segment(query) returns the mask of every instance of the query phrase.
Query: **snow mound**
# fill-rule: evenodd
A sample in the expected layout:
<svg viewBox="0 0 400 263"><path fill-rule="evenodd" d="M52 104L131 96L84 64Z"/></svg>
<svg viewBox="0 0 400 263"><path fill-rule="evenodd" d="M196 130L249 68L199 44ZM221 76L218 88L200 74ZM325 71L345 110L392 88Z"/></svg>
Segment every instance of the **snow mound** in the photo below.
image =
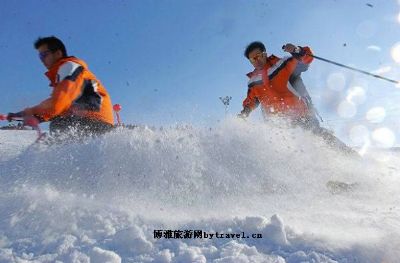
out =
<svg viewBox="0 0 400 263"><path fill-rule="evenodd" d="M394 262L400 256L396 249L400 242L400 220L397 196L399 196L398 157L391 155L390 162L382 161L382 155L392 154L379 152L379 159L373 157L378 153L371 152L365 157L350 156L329 148L322 140L301 129L285 129L275 125L256 124L228 118L215 128L202 128L186 126L159 129L139 128L131 130L119 129L102 137L89 139L78 143L48 146L33 143L35 133L18 133L0 132L0 262L256 262ZM357 185L348 191L332 194L326 186L331 180ZM12 149L13 142L20 148Z"/></svg>

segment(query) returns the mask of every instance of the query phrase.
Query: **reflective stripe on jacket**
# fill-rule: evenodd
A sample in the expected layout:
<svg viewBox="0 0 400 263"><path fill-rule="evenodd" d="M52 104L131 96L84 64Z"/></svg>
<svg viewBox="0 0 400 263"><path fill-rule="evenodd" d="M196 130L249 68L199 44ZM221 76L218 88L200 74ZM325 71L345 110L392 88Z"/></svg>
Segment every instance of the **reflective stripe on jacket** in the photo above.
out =
<svg viewBox="0 0 400 263"><path fill-rule="evenodd" d="M248 91L246 99L243 102L243 107L253 110L260 104L261 104L264 114L280 114L295 117L302 117L308 115L308 108L303 94L299 93L291 84L289 80L293 73L300 74L299 72L307 70L309 64L312 62L313 58L306 54L312 54L310 49L307 47L303 47L300 54L292 54L292 56L281 58L272 55L268 57L266 65L261 69L256 69L252 72L247 74L249 78L248 85Z"/></svg>
<svg viewBox="0 0 400 263"><path fill-rule="evenodd" d="M57 117L66 117L75 116L82 117L111 124L114 124L111 99L107 91L94 74L90 72L85 62L75 57L67 57L60 60L53 65L46 74L51 83L49 84L53 89L50 97L39 104L33 107L25 109L24 113L28 115L34 115L42 120L47 121L51 120Z"/></svg>

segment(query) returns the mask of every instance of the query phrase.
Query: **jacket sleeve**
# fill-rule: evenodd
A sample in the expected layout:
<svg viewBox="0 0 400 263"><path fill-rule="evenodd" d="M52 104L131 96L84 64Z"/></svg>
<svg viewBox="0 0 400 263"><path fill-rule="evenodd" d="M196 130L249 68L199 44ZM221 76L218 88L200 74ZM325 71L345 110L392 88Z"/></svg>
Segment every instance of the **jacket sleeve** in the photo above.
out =
<svg viewBox="0 0 400 263"><path fill-rule="evenodd" d="M75 99L80 95L81 91L76 82L66 79L57 84L50 97L39 104L33 107L25 109L24 112L25 115L33 115L38 117L44 121L47 121L59 115L68 109L69 109Z"/></svg>
<svg viewBox="0 0 400 263"><path fill-rule="evenodd" d="M300 52L298 53L292 53L293 57L297 59L299 61L298 62L294 71L291 75L300 76L301 72L306 72L304 71L308 70L309 65L313 60L312 54L313 56L313 54L310 48L308 47L300 47Z"/></svg>
<svg viewBox="0 0 400 263"><path fill-rule="evenodd" d="M243 102L243 107L246 111L246 108L249 114L252 110L253 110L259 105L259 101L256 93L255 88L250 88L249 87L248 92L246 99Z"/></svg>
<svg viewBox="0 0 400 263"><path fill-rule="evenodd" d="M300 47L301 50L299 54L301 56L298 59L303 63L308 65L309 64L313 61L313 57L312 56L313 54L310 48L306 46L307 47Z"/></svg>
<svg viewBox="0 0 400 263"><path fill-rule="evenodd" d="M59 69L57 73L60 82L56 84L50 97L39 104L33 107L25 109L24 112L25 115L33 115L44 121L48 121L61 114L70 108L72 104L81 93L81 89L78 84L79 77L83 74L84 68L79 64L72 62L65 62Z"/></svg>

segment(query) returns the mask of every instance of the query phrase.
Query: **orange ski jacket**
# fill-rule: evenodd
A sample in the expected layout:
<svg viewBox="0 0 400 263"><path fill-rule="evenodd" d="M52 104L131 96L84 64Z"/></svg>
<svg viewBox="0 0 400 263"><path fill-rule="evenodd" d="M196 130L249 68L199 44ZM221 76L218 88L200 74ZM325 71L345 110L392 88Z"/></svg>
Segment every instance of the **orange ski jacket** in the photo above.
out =
<svg viewBox="0 0 400 263"><path fill-rule="evenodd" d="M261 104L264 115L277 114L296 118L306 116L310 113L306 102L302 96L291 84L289 80L292 74L299 71L305 71L314 58L306 55L312 53L309 47L302 47L299 54L292 54L292 56L281 58L272 55L267 58L267 62L264 68L255 70L247 74L249 78L248 85L248 91L246 99L243 102L243 106L246 111L250 112L256 108L260 104Z"/></svg>
<svg viewBox="0 0 400 263"><path fill-rule="evenodd" d="M92 72L90 72L85 62L75 57L66 57L55 63L45 74L50 81L50 85L53 89L50 97L34 107L27 108L23 111L25 115L33 115L44 121L50 121L57 117L68 117L75 116L87 118L105 123L114 124L111 99L108 93L104 87Z"/></svg>

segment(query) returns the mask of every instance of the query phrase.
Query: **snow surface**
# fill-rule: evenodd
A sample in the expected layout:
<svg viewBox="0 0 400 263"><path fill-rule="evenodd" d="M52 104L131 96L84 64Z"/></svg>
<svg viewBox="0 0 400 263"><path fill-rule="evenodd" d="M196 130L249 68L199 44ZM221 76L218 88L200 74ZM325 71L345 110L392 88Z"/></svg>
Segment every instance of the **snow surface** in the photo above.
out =
<svg viewBox="0 0 400 263"><path fill-rule="evenodd" d="M228 119L213 128L183 126L152 130L147 128L119 129L100 138L89 139L82 142L50 146L34 144L36 133L31 131L0 131L0 262L214 262L218 263L263 262L400 262L400 206L399 152L384 150L370 150L362 157L349 156L328 148L319 138L299 129L282 129L272 125L256 124L239 120ZM154 230L200 230L210 233L229 233L262 234L262 238L190 238L154 238ZM356 184L351 190L333 195L325 186L329 180Z"/></svg>

